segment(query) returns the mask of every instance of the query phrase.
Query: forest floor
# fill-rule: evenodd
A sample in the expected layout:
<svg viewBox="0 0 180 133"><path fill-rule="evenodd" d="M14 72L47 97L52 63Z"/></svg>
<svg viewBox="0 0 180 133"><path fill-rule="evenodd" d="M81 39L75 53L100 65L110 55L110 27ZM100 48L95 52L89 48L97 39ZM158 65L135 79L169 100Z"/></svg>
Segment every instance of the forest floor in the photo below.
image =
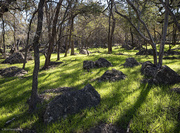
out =
<svg viewBox="0 0 180 133"><path fill-rule="evenodd" d="M29 73L21 77L7 77L9 78L0 77L0 132L14 132L10 129L30 129L35 131L38 133L61 133L70 132L81 133L89 131L94 127L95 128L103 123L103 124L114 125L126 132L128 125L131 132L180 132L180 120L178 115L180 111L180 94L170 90L173 88L180 88L180 84L161 86L142 84L143 76L140 71L141 65L130 68L124 68L122 64L125 64L126 58L133 57L139 62L149 61L153 62L153 57L149 55L148 56L142 55L134 55L138 50L125 50L121 48L113 47L113 54L107 54L107 49L99 48L100 53L93 53L88 56L86 55L78 55L65 57L61 53L61 58L59 62L63 62L47 70L40 70L38 81L39 94L46 90L61 87L74 87L81 90L85 85L89 83L97 90L101 97L101 102L96 108L86 109L75 115L69 115L66 119L62 119L54 123L51 123L47 125L43 123L43 113L47 104L50 100L47 99L43 104L38 104L37 110L33 114L29 114L27 101L31 94L32 84L32 78L34 62L33 60L28 61L25 69ZM128 76L125 80L113 82L100 82L94 79L99 78L105 71L113 69L113 68L122 72ZM83 69L83 60L96 60L101 57L104 58L111 62L113 66L106 68L95 68L88 71ZM180 59L168 59L163 60L163 64L168 66L179 74L180 74ZM22 64L0 64L0 69L15 66L22 68ZM45 60L44 56L40 55L40 67L43 67ZM53 93L47 93L51 99L57 95ZM52 54L51 61L56 61L56 54ZM98 49L88 49L92 52ZM119 53L123 53L125 55L116 55ZM176 57L180 58L180 55L173 55ZM10 120L12 120L7 125L6 122ZM180 46L176 46L172 48L177 48ZM0 58L0 62L4 61Z"/></svg>

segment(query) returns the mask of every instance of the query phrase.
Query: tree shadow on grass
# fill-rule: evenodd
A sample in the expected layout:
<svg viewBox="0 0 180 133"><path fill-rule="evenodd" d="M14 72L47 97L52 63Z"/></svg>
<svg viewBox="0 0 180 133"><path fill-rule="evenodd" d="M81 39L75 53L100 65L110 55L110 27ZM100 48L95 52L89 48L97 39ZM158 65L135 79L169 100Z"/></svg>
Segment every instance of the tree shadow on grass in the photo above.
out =
<svg viewBox="0 0 180 133"><path fill-rule="evenodd" d="M146 84L141 84L140 88L142 88L142 89L138 98L134 105L129 109L117 120L119 125L121 125L125 130L128 126L128 125L133 118L133 117L136 113L137 111L145 101L147 96L148 96L148 94L150 91L152 87L152 85Z"/></svg>

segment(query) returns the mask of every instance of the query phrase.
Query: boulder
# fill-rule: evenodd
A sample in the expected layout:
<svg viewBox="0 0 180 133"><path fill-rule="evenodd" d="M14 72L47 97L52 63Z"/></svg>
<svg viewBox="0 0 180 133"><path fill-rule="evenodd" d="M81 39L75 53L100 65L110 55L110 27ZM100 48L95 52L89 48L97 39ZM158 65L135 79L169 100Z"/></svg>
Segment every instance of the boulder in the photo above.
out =
<svg viewBox="0 0 180 133"><path fill-rule="evenodd" d="M180 75L177 74L177 73L167 66L166 65L161 67L161 68L156 67L155 65L148 61L142 64L141 73L147 77L148 77L148 79L144 79L143 83L144 82L147 82L153 84L173 84L180 83Z"/></svg>
<svg viewBox="0 0 180 133"><path fill-rule="evenodd" d="M57 120L62 118L66 118L68 114L74 114L80 112L80 110L87 108L93 107L97 106L100 102L100 96L98 92L89 84L83 88L83 89L75 91L68 92L58 96L53 99L48 105L45 112L44 117L44 122L47 123L53 122Z"/></svg>
<svg viewBox="0 0 180 133"><path fill-rule="evenodd" d="M11 55L2 62L3 63L8 63L12 64L19 63L24 63L24 55L22 53L18 52L15 53Z"/></svg>
<svg viewBox="0 0 180 133"><path fill-rule="evenodd" d="M145 50L147 49L144 49L140 50L140 51L135 54L137 55L153 55L153 49L149 49ZM159 52L156 53L159 54Z"/></svg>
<svg viewBox="0 0 180 133"><path fill-rule="evenodd" d="M180 83L180 75L179 75L174 71L172 69L165 65L166 66L161 66L163 67L159 69L155 77L155 78L158 82L160 84L173 84Z"/></svg>
<svg viewBox="0 0 180 133"><path fill-rule="evenodd" d="M159 69L155 66L157 65L155 65L149 61L147 61L143 63L141 69L141 74L145 75L147 77L155 77L156 73L157 73L157 69Z"/></svg>
<svg viewBox="0 0 180 133"><path fill-rule="evenodd" d="M92 61L83 61L83 69L89 69L87 70L94 68L95 68L95 63Z"/></svg>
<svg viewBox="0 0 180 133"><path fill-rule="evenodd" d="M107 70L99 79L100 83L102 81L112 81L112 82L124 79L126 78L126 75L122 72L115 69L111 69L113 70Z"/></svg>
<svg viewBox="0 0 180 133"><path fill-rule="evenodd" d="M126 62L123 64L125 68L126 67L132 67L140 65L140 63L139 63L134 59L136 58L126 58Z"/></svg>
<svg viewBox="0 0 180 133"><path fill-rule="evenodd" d="M112 66L112 64L104 58L100 58L96 61L95 62L95 66L98 68L103 67L107 67Z"/></svg>
<svg viewBox="0 0 180 133"><path fill-rule="evenodd" d="M94 68L107 67L112 66L112 64L104 58L99 58L98 60L94 62L92 61L83 61L83 69L87 69L88 70Z"/></svg>
<svg viewBox="0 0 180 133"><path fill-rule="evenodd" d="M11 67L4 69L0 71L0 75L6 77L17 77L22 76L26 74L28 74L26 73L28 72L23 69L13 66L14 67Z"/></svg>
<svg viewBox="0 0 180 133"><path fill-rule="evenodd" d="M127 44L123 44L121 48L123 48L127 50L132 50L133 48L131 45Z"/></svg>
<svg viewBox="0 0 180 133"><path fill-rule="evenodd" d="M79 54L82 54L89 55L89 51L85 49L81 49L79 52Z"/></svg>

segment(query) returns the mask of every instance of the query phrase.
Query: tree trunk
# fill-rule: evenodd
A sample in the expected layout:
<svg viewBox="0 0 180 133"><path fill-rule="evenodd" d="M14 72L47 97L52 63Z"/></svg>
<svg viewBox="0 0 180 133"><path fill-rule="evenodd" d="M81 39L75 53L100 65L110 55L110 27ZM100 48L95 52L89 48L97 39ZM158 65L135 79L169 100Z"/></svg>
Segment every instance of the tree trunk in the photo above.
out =
<svg viewBox="0 0 180 133"><path fill-rule="evenodd" d="M134 38L133 33L131 27L130 28L131 38L132 46L134 46Z"/></svg>
<svg viewBox="0 0 180 133"><path fill-rule="evenodd" d="M33 43L34 53L34 62L35 62L33 74L33 79L32 86L31 97L29 103L29 112L31 112L35 110L36 108L36 106L39 100L38 91L37 93L38 85L38 78L39 62L39 40L42 30L43 14L43 8L45 0L40 0L38 7L38 21L36 33L34 37Z"/></svg>
<svg viewBox="0 0 180 133"><path fill-rule="evenodd" d="M61 44L62 30L62 25L60 26L59 37L59 41L56 43L58 43L57 46L57 60L60 60L60 50Z"/></svg>
<svg viewBox="0 0 180 133"><path fill-rule="evenodd" d="M167 9L166 8L165 13L164 23L162 37L160 47L159 58L159 62L158 66L161 67L162 67L162 62L164 51L164 46L166 38L168 23L168 19L169 13ZM169 3L169 0L166 0L166 5L170 4Z"/></svg>
<svg viewBox="0 0 180 133"><path fill-rule="evenodd" d="M14 30L14 34L13 32L14 36L13 34L14 38L14 51L17 52L17 48L16 37L16 25L15 21L16 17L15 19L15 12L14 14L14 25L13 26Z"/></svg>
<svg viewBox="0 0 180 133"><path fill-rule="evenodd" d="M177 35L176 36L177 28L174 23L173 25L173 32L172 45L174 45L175 47L176 43Z"/></svg>
<svg viewBox="0 0 180 133"><path fill-rule="evenodd" d="M112 42L113 36L115 25L115 21L112 10L113 8L113 2L115 1L111 0L109 1L111 2L109 12L110 10L109 15L109 24L108 37L108 53L111 54L112 52ZM111 17L112 15L113 23L111 28L111 26Z"/></svg>
<svg viewBox="0 0 180 133"><path fill-rule="evenodd" d="M4 58L6 58L6 54L5 41L5 32L4 19L2 14L2 28L3 32L2 30L3 34L3 50Z"/></svg>
<svg viewBox="0 0 180 133"><path fill-rule="evenodd" d="M28 50L29 40L29 33L30 35L32 21L34 17L37 12L37 9L33 14L29 24L29 30L28 30L26 43L25 50L25 57L23 65L23 69L25 69L25 65L26 63Z"/></svg>
<svg viewBox="0 0 180 133"><path fill-rule="evenodd" d="M154 27L154 42L158 43L156 42L157 40L156 33L155 26Z"/></svg>
<svg viewBox="0 0 180 133"><path fill-rule="evenodd" d="M60 10L61 5L63 0L59 0L58 5L57 3L56 11L53 22L52 33L51 37L49 41L48 53L47 54L44 67L43 68L43 69L47 69L50 63L51 54L52 54L54 46L54 43L57 31L56 30L56 26L58 19L58 17Z"/></svg>
<svg viewBox="0 0 180 133"><path fill-rule="evenodd" d="M70 30L69 43L71 43L71 45L69 44L71 47L71 55L74 55L74 45L73 36L73 32L74 28L73 30L74 26L74 19L73 15L71 15L72 19L71 17L71 26Z"/></svg>
<svg viewBox="0 0 180 133"><path fill-rule="evenodd" d="M68 37L66 37L65 40L65 44L66 50L65 48L65 53L64 57L67 57L68 49L69 51L68 41Z"/></svg>

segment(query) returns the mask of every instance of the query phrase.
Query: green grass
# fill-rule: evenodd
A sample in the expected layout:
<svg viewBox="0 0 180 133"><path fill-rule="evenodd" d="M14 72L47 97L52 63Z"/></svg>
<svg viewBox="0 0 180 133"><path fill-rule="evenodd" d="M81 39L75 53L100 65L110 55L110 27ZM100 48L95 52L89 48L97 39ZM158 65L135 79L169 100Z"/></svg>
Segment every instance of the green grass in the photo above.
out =
<svg viewBox="0 0 180 133"><path fill-rule="evenodd" d="M134 56L137 51L133 50L126 51L123 49L117 49L113 48L113 54L107 54L107 49L99 48L100 53L95 53L89 56L84 55L80 55L64 57L61 53L61 60L63 63L56 67L51 68L48 70L43 70L39 71L38 88L39 93L45 90L61 87L75 87L79 89L83 88L88 82L101 94L101 102L96 108L86 109L75 115L70 115L65 119L47 125L43 124L43 113L46 102L43 105L39 104L36 112L33 114L28 114L28 105L26 102L31 93L33 65L34 66L33 61L29 61L26 65L26 69L29 72L22 78L15 77L7 78L0 77L0 128L7 129L13 128L34 129L40 133L76 132L80 133L86 131L90 128L102 123L113 123L126 130L128 124L131 121L130 127L133 132L180 132L180 123L177 118L177 114L180 110L180 95L170 91L170 88L176 87L180 87L180 84L176 84L172 86L151 86L147 84L140 84L143 77L140 73L141 66L137 66L133 68L124 68L121 64L125 63L125 59L129 57L133 57L140 62L149 61L153 61L153 56ZM116 82L100 82L92 80L100 77L106 70L110 70L113 68L121 71L127 75L127 79ZM83 60L96 60L101 57L103 57L110 61L114 66L107 68L92 69L90 72L83 70ZM164 60L163 63L167 65L180 74L180 62L177 58L173 60ZM22 67L22 64L17 64L13 65L7 64L0 64L0 69L12 66ZM43 55L40 56L40 66L43 67L45 59ZM4 126L6 121L10 120L13 118L17 118L7 126ZM51 60L56 62L56 55L53 53ZM125 55L116 55L116 53L122 53ZM97 49L90 49L90 51L97 51ZM8 131L0 131L5 133Z"/></svg>

